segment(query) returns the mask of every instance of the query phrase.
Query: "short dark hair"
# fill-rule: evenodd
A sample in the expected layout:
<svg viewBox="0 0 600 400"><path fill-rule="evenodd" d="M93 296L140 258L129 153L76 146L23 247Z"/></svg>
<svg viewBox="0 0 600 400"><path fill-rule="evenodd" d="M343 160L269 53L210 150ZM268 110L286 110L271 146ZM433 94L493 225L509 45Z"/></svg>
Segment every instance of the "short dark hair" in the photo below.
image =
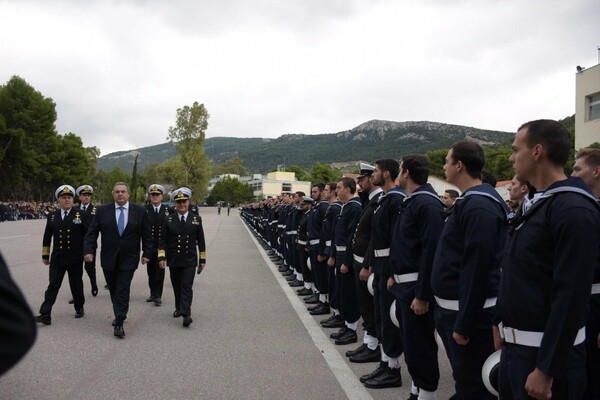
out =
<svg viewBox="0 0 600 400"><path fill-rule="evenodd" d="M453 199L455 199L459 197L459 192L453 189L446 189L445 192L446 193Z"/></svg>
<svg viewBox="0 0 600 400"><path fill-rule="evenodd" d="M301 197L302 197L306 196L305 192L301 191L297 191L296 193L295 191L295 194Z"/></svg>
<svg viewBox="0 0 600 400"><path fill-rule="evenodd" d="M572 147L571 137L566 127L557 121L542 119L525 123L517 130L528 129L524 139L530 149L537 144L541 144L546 151L549 161L553 164L559 166L564 166L569 158L570 151Z"/></svg>
<svg viewBox="0 0 600 400"><path fill-rule="evenodd" d="M357 185L355 180L349 177L343 177L338 181L341 182L343 186L350 189L351 194L352 194L356 193Z"/></svg>
<svg viewBox="0 0 600 400"><path fill-rule="evenodd" d="M399 174L399 162L393 159L380 159L376 161L375 160L376 167L377 165L382 172L388 171L393 182L398 176Z"/></svg>
<svg viewBox="0 0 600 400"><path fill-rule="evenodd" d="M494 174L488 171L482 171L481 176L482 183L487 183L491 185L491 186L495 188L497 184L497 180Z"/></svg>
<svg viewBox="0 0 600 400"><path fill-rule="evenodd" d="M428 179L429 173L429 161L426 155L411 154L413 155L407 155L402 158L402 165L401 167L403 172L408 171L412 180L418 185L422 185L426 183Z"/></svg>
<svg viewBox="0 0 600 400"><path fill-rule="evenodd" d="M595 168L600 166L600 149L590 148L583 148L578 151L576 155L576 159L583 158L585 163L591 168Z"/></svg>
<svg viewBox="0 0 600 400"><path fill-rule="evenodd" d="M314 187L318 187L320 191L323 191L324 187L325 189L325 184L321 182L317 182L317 183L312 184L311 188Z"/></svg>
<svg viewBox="0 0 600 400"><path fill-rule="evenodd" d="M335 192L335 191L337 187L337 182L329 182L324 186L328 186L330 191L331 192Z"/></svg>
<svg viewBox="0 0 600 400"><path fill-rule="evenodd" d="M481 172L485 163L485 156L482 147L476 142L469 140L465 140L454 143L451 147L454 164L460 161L464 165L467 172L470 177L476 179L481 179Z"/></svg>

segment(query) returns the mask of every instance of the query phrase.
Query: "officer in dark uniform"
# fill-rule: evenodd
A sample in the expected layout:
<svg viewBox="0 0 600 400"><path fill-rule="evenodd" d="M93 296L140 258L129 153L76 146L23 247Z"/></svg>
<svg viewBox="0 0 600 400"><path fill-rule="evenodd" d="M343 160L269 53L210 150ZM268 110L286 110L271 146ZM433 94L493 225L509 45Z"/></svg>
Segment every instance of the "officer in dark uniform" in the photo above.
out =
<svg viewBox="0 0 600 400"><path fill-rule="evenodd" d="M73 199L76 192L71 185L61 185L54 193L58 201L59 209L49 214L43 238L42 260L45 265L49 265L49 285L45 293L45 298L40 308L40 313L35 320L46 325L51 325L51 311L66 272L68 275L71 291L74 297L75 318L80 318L84 316L84 299L82 278L83 272L83 240L89 225L87 214L73 207ZM50 256L50 245L53 240L52 254Z"/></svg>
<svg viewBox="0 0 600 400"><path fill-rule="evenodd" d="M398 181L400 187L406 191L408 197L404 199L394 231L390 248L390 258L393 276L388 279L387 287L396 297L396 316L401 323L404 357L413 382L413 398L423 400L435 400L439 380L438 349L434 334L435 325L434 320L435 302L431 287L431 271L436 248L444 223L444 204L431 185L427 182L429 174L429 161L425 155L409 155L403 157Z"/></svg>
<svg viewBox="0 0 600 400"><path fill-rule="evenodd" d="M431 282L437 305L435 312L436 328L442 340L452 367L458 398L479 400L495 398L487 390L482 379L482 368L485 361L495 351L492 336L492 319L496 302L501 260L506 242L508 209L504 201L492 186L481 182L481 170L484 164L484 154L481 146L471 141L462 141L454 144L449 150L444 168L447 180L458 187L462 194L456 201L446 222L436 249L433 265Z"/></svg>
<svg viewBox="0 0 600 400"><path fill-rule="evenodd" d="M374 306L373 297L366 285L370 274L369 269L371 264L372 254L371 239L373 215L379 199L383 192L380 186L373 185L371 179L375 166L361 162L359 175L356 180L360 187L359 194L363 203L363 209L353 239L353 254L355 278L357 286L357 292L360 310L363 321L363 328L364 332L363 343L357 348L346 353L350 361L358 363L380 361L379 341L377 337L377 332L374 313Z"/></svg>
<svg viewBox="0 0 600 400"><path fill-rule="evenodd" d="M158 250L158 258L160 267L164 269L168 264L175 298L175 310L172 317L183 316L183 326L188 327L193 321L191 315L191 306L193 295L193 284L195 272L200 274L205 267L206 259L206 248L201 216L189 212L189 200L191 196L191 191L184 187L174 191L172 195L176 203L176 213L165 218Z"/></svg>
<svg viewBox="0 0 600 400"><path fill-rule="evenodd" d="M510 160L519 179L526 180L536 189L536 195L524 207L521 221L516 221L512 227L504 260L498 302L498 318L501 323L494 330L496 341L500 335L504 342L500 363L499 390L500 398L581 399L585 390L586 381L585 328L595 268L599 258L600 228L600 209L593 194L579 177L566 178L563 168L569 157L571 142L568 130L560 123L550 120L538 120L523 124L518 130L512 145L513 150Z"/></svg>
<svg viewBox="0 0 600 400"><path fill-rule="evenodd" d="M324 183L314 183L311 188L311 197L315 203L310 210L307 223L307 227L309 255L311 264L314 283L314 295L313 300L315 305L318 300L318 294L323 293L327 293L326 284L327 286L327 266L324 258L319 258L319 253L322 227L326 212L329 205L328 202L322 199L322 193L325 187Z"/></svg>
<svg viewBox="0 0 600 400"><path fill-rule="evenodd" d="M148 187L148 192L150 199L150 203L146 207L148 218L150 222L154 245L154 250L147 264L148 283L150 291L150 295L145 301L152 302L157 306L161 306L162 302L161 298L163 290L165 271L159 267L157 252L165 217L169 215L168 207L162 203L165 191L164 187L158 184L153 184Z"/></svg>
<svg viewBox="0 0 600 400"><path fill-rule="evenodd" d="M336 191L338 198L344 204L338 218L338 223L334 229L332 243L332 254L328 262L328 266L335 265L335 284L336 300L339 305L340 315L344 318L345 324L338 332L330 334L330 338L335 339L335 345L344 345L357 342L356 330L360 316L352 254L352 239L362 211L362 206L356 192L356 183L352 178L343 177L338 182Z"/></svg>
<svg viewBox="0 0 600 400"><path fill-rule="evenodd" d="M189 206L188 211L196 215L200 215L198 206L190 203ZM168 208L168 213L173 215L176 211L176 206L174 205ZM178 189L180 190L183 189L190 193L190 197L192 194L192 190L186 187L182 187ZM174 191L171 195L172 199L174 195Z"/></svg>
<svg viewBox="0 0 600 400"><path fill-rule="evenodd" d="M390 316L390 309L395 297L387 290L387 281L391 276L390 249L393 231L403 199L406 197L405 192L394 184L399 172L399 163L392 159L380 159L375 162L375 169L372 179L372 184L379 186L383 189L384 193L379 199L378 206L374 212L372 224L371 245L373 252L373 256L371 264L371 272L374 276L373 280L375 319L378 337L381 344L381 358L379 366L372 372L360 377L360 381L368 388L382 388L402 386L400 360L403 350L400 328L394 325Z"/></svg>
<svg viewBox="0 0 600 400"><path fill-rule="evenodd" d="M96 212L96 207L91 203L91 199L93 194L94 188L90 185L81 185L76 190L76 194L80 201L79 209L84 213L87 213L90 221L92 220ZM86 272L89 277L91 285L91 292L94 297L98 295L98 291L96 275L95 256L94 261L90 262L85 262L84 268Z"/></svg>

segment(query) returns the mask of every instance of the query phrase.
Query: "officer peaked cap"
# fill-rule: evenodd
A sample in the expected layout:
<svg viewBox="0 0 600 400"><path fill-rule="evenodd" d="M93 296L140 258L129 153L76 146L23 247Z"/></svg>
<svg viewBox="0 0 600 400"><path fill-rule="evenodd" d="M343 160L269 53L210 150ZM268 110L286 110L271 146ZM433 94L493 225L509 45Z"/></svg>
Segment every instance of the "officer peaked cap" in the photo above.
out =
<svg viewBox="0 0 600 400"><path fill-rule="evenodd" d="M83 194L93 194L93 187L89 185L82 185L76 189L76 193L78 197L80 195Z"/></svg>
<svg viewBox="0 0 600 400"><path fill-rule="evenodd" d="M68 185L62 185L57 188L55 192L55 196L57 199L62 195L66 195L75 196L75 190L72 186Z"/></svg>
<svg viewBox="0 0 600 400"><path fill-rule="evenodd" d="M153 193L160 194L164 194L165 192L165 191L164 187L158 184L151 184L148 189L148 193L153 194Z"/></svg>
<svg viewBox="0 0 600 400"><path fill-rule="evenodd" d="M363 177L372 175L374 171L375 167L372 165L365 163L360 162L360 171L358 176L358 180L359 179Z"/></svg>

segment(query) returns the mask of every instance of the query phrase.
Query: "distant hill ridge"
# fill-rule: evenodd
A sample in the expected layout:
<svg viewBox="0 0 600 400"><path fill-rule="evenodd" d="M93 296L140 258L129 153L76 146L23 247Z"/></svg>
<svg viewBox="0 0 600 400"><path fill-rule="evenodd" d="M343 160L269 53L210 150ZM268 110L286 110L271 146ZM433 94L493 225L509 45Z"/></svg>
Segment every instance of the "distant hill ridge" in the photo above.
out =
<svg viewBox="0 0 600 400"><path fill-rule="evenodd" d="M214 164L225 162L237 156L241 158L248 170L254 173L264 173L272 171L280 164L293 165L309 168L318 162L327 164L352 160L374 160L380 158L399 158L403 155L447 148L453 143L466 138L474 140L482 144L494 144L506 141L511 138L514 133L486 130L463 126L424 121L409 121L403 122L371 120L352 129L336 133L322 134L285 134L275 139L265 138L244 138L222 137L206 138L205 143L205 152ZM126 151L115 152L100 157L98 161L98 169L109 171L118 165L126 173L132 172L135 155L139 154L137 167L141 170L153 163L163 161L176 155L176 146L172 143L167 143Z"/></svg>

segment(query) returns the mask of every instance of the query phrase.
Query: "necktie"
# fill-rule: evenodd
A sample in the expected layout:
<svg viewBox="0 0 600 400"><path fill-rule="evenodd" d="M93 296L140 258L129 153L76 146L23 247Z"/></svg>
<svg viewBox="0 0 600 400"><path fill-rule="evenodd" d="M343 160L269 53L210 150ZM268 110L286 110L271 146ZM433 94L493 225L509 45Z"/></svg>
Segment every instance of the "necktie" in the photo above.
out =
<svg viewBox="0 0 600 400"><path fill-rule="evenodd" d="M181 222L184 223L185 223L185 219L184 215L181 215Z"/></svg>
<svg viewBox="0 0 600 400"><path fill-rule="evenodd" d="M123 232L125 227L124 220L124 207L119 207L120 213L118 219L118 231L120 236L121 236Z"/></svg>
<svg viewBox="0 0 600 400"><path fill-rule="evenodd" d="M159 210L158 207L155 207L155 214L158 214Z"/></svg>
<svg viewBox="0 0 600 400"><path fill-rule="evenodd" d="M82 211L86 211L86 207L84 204L82 207Z"/></svg>
<svg viewBox="0 0 600 400"><path fill-rule="evenodd" d="M64 211L63 218L63 220L65 220L68 214L68 212L66 211Z"/></svg>

